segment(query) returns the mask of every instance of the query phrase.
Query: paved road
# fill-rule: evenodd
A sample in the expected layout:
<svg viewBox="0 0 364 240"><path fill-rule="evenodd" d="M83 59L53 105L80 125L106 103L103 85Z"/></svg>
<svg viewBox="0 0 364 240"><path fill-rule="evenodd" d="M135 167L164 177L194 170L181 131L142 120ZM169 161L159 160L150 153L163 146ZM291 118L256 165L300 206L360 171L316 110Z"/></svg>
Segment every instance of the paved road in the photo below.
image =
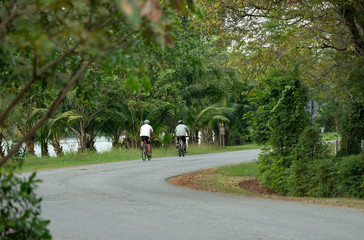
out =
<svg viewBox="0 0 364 240"><path fill-rule="evenodd" d="M168 158L154 159L150 162L134 161L91 165L38 172L38 177L44 180L37 192L43 199L42 205L43 217L51 220L50 229L54 239L97 240L105 239L160 240L182 239L205 240L222 239L226 240L239 239L310 239L341 239L364 239L364 212L359 210L334 207L312 205L293 202L259 199L231 194L204 192L178 187L165 182L166 178L180 174L223 165L250 161L257 157L258 150L240 152Z"/></svg>

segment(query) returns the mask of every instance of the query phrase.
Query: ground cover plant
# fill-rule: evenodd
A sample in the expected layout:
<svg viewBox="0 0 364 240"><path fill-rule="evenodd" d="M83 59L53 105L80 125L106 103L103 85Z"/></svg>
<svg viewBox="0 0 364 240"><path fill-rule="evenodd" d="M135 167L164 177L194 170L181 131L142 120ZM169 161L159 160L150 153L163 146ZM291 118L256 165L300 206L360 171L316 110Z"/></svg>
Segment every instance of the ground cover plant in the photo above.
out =
<svg viewBox="0 0 364 240"><path fill-rule="evenodd" d="M227 166L195 172L174 177L167 180L169 182L178 186L196 189L206 191L240 194L247 196L265 198L277 200L302 202L303 203L355 208L364 210L364 200L347 194L340 197L332 197L328 198L322 197L296 197L280 195L260 185L258 178L258 167L255 161L251 163L244 163L236 165Z"/></svg>

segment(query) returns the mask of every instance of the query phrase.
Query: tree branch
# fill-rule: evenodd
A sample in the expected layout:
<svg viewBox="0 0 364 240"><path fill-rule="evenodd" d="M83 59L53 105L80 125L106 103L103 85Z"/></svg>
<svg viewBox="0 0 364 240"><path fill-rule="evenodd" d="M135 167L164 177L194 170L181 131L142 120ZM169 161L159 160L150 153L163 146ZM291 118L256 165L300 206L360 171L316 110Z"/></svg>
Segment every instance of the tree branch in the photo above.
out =
<svg viewBox="0 0 364 240"><path fill-rule="evenodd" d="M19 13L16 7L15 8L15 9L10 15L3 19L1 19L0 30L0 37L1 37L3 32L5 32L5 30L6 26L18 16L19 16ZM12 5L15 3L11 4Z"/></svg>
<svg viewBox="0 0 364 240"><path fill-rule="evenodd" d="M355 17L356 13L354 7L351 5L345 5L341 7L340 12L350 33L351 33L352 39L354 43L356 52L360 56L364 56L364 42L360 34L360 32L356 25Z"/></svg>
<svg viewBox="0 0 364 240"><path fill-rule="evenodd" d="M33 83L39 78L43 76L48 70L56 65L63 60L68 56L75 52L75 51L79 44L76 44L76 45L61 56L56 59L45 66L38 74L35 69L37 64L33 62L33 74L32 78L18 94L15 98L8 106L0 115L0 125L4 125L4 123L9 113L13 107L15 107L23 96L30 88Z"/></svg>
<svg viewBox="0 0 364 240"><path fill-rule="evenodd" d="M65 99L67 94L70 89L94 61L97 57L95 56L91 58L88 61L70 80L68 84L61 90L58 96L52 104L47 113L28 131L24 136L11 150L6 156L0 159L0 167L6 163L8 159L10 159L20 148L25 141L34 135L37 130L50 118L64 99Z"/></svg>

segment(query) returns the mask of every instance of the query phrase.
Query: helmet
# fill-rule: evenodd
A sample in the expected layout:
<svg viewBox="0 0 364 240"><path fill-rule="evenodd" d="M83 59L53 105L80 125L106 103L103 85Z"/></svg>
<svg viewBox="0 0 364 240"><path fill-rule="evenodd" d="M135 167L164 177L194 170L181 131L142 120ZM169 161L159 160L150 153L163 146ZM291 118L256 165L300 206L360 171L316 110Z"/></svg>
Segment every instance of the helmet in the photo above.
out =
<svg viewBox="0 0 364 240"><path fill-rule="evenodd" d="M179 120L178 123L179 124L183 124L183 120Z"/></svg>
<svg viewBox="0 0 364 240"><path fill-rule="evenodd" d="M150 121L146 119L144 122L144 124L149 124L150 122Z"/></svg>

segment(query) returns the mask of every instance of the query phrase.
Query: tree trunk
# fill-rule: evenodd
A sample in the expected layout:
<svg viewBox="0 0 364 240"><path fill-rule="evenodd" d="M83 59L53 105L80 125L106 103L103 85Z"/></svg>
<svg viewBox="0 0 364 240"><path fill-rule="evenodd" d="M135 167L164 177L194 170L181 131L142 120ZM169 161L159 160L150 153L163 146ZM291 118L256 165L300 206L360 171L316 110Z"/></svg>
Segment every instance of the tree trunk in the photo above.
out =
<svg viewBox="0 0 364 240"><path fill-rule="evenodd" d="M211 128L207 128L206 131L206 137L207 143L212 143L213 140L212 135L212 129Z"/></svg>
<svg viewBox="0 0 364 240"><path fill-rule="evenodd" d="M85 140L85 149L93 151L96 151L95 144L95 137L90 134L86 133L88 134L85 134L86 139Z"/></svg>
<svg viewBox="0 0 364 240"><path fill-rule="evenodd" d="M55 153L57 157L61 156L63 152L63 149L60 144L60 140L58 136L58 134L56 131L53 135L51 143L54 149Z"/></svg>
<svg viewBox="0 0 364 240"><path fill-rule="evenodd" d="M225 130L225 135L223 135L225 144L225 146L227 146L231 145L229 139L230 139L229 135L230 137L230 131L227 127Z"/></svg>
<svg viewBox="0 0 364 240"><path fill-rule="evenodd" d="M41 156L48 156L49 154L48 147L48 143L46 137L43 135L46 135L42 132L44 131L41 131L41 140L40 138L41 146Z"/></svg>
<svg viewBox="0 0 364 240"><path fill-rule="evenodd" d="M0 156L3 157L5 156L5 152L3 148L3 141L4 137L3 134L0 133Z"/></svg>
<svg viewBox="0 0 364 240"><path fill-rule="evenodd" d="M207 128L203 129L201 131L203 143L208 143L209 136L209 132Z"/></svg>
<svg viewBox="0 0 364 240"><path fill-rule="evenodd" d="M192 142L197 143L198 143L199 138L198 137L199 131L197 130L195 130L194 133L191 133L192 138Z"/></svg>
<svg viewBox="0 0 364 240"><path fill-rule="evenodd" d="M138 148L138 144L139 140L138 142L139 138L135 137L133 137L133 148Z"/></svg>
<svg viewBox="0 0 364 240"><path fill-rule="evenodd" d="M25 141L25 145L27 154L30 155L35 155L34 145L35 141L35 137L33 136L31 137Z"/></svg>
<svg viewBox="0 0 364 240"><path fill-rule="evenodd" d="M122 136L122 131L116 130L115 130L112 136L112 148L116 148L120 140L121 134Z"/></svg>
<svg viewBox="0 0 364 240"><path fill-rule="evenodd" d="M132 141L130 136L126 131L124 142L125 140L126 145L125 143L126 148L131 148L132 146Z"/></svg>
<svg viewBox="0 0 364 240"><path fill-rule="evenodd" d="M119 141L119 137L120 137L117 133L114 132L113 136L112 134L112 148L116 148Z"/></svg>
<svg viewBox="0 0 364 240"><path fill-rule="evenodd" d="M81 131L77 132L77 136L79 145L78 150L79 151L84 152L82 151L86 150L86 148L87 136L84 130L83 124L81 120L80 123L80 130Z"/></svg>
<svg viewBox="0 0 364 240"><path fill-rule="evenodd" d="M55 153L57 157L61 156L63 152L63 149L61 145L60 147L60 143L55 141L51 141L53 142L51 143L54 149Z"/></svg>
<svg viewBox="0 0 364 240"><path fill-rule="evenodd" d="M48 144L46 140L47 139L41 138L41 156L49 156L48 145Z"/></svg>

